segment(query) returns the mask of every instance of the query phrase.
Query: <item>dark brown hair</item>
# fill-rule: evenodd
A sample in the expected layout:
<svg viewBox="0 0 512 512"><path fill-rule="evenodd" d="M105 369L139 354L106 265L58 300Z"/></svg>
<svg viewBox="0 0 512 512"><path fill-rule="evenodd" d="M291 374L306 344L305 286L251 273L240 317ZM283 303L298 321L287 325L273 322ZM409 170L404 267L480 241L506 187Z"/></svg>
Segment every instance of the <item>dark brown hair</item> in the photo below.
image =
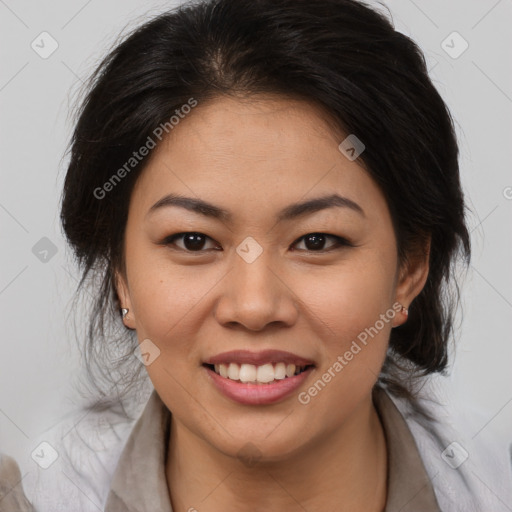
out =
<svg viewBox="0 0 512 512"><path fill-rule="evenodd" d="M123 328L114 283L114 270L123 268L123 239L131 191L148 158L143 158L99 199L94 191L104 186L159 127L192 98L199 104L223 95L244 96L267 93L303 98L328 111L344 134L355 134L367 146L359 159L385 195L394 224L399 260L403 264L431 235L430 270L425 287L410 306L408 321L391 332L389 353L380 380L396 393L407 394L409 387L395 369L407 367L407 375L424 375L445 370L459 288L451 289L454 267L460 256L468 264L470 256L470 238L465 222L465 207L459 178L458 149L451 115L428 75L423 54L412 40L395 30L385 15L356 0L205 0L188 3L155 17L132 32L105 57L89 80L70 145L70 160L64 185L61 215L63 229L82 270L81 289L92 278L94 297L84 356L99 397L122 396L144 371L132 354L137 342L134 333Z"/></svg>

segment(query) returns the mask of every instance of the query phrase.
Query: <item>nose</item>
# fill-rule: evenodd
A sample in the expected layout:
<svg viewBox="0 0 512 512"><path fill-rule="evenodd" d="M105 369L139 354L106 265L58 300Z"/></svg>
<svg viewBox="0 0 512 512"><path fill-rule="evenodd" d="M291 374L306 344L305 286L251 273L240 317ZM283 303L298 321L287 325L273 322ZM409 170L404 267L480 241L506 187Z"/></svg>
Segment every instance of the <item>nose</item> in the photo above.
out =
<svg viewBox="0 0 512 512"><path fill-rule="evenodd" d="M298 317L297 298L293 292L291 285L276 267L272 268L264 254L249 264L237 255L232 269L222 281L221 295L216 305L215 316L219 323L227 327L241 326L252 331L259 331L264 329L270 324L280 324L284 326L291 326L296 322Z"/></svg>

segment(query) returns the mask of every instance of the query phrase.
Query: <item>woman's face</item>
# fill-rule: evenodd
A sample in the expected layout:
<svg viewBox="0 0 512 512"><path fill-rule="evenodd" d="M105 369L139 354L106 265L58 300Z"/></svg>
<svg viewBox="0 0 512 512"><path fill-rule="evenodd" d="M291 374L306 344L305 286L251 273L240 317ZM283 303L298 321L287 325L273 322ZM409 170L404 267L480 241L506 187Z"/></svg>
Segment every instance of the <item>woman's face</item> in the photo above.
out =
<svg viewBox="0 0 512 512"><path fill-rule="evenodd" d="M260 457L276 460L313 446L355 419L371 399L371 392L384 360L391 328L407 320L395 303L408 305L422 288L428 269L421 263L407 272L399 271L395 238L387 203L376 184L359 164L347 158L338 148L342 140L312 104L293 100L268 97L248 100L222 98L197 107L177 125L156 149L133 189L125 235L126 274L119 279L121 305L130 309L124 324L136 330L150 378L161 399L172 412L176 424L225 454L236 456L250 439ZM292 375L294 365L307 368L299 375L283 378L287 370Z"/></svg>

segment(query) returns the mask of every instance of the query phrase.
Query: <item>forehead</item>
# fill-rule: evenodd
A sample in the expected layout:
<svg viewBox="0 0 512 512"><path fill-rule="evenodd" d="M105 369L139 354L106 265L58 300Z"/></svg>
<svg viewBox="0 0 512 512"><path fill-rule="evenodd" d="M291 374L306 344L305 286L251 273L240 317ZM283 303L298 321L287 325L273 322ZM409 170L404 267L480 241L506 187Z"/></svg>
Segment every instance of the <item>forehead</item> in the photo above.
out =
<svg viewBox="0 0 512 512"><path fill-rule="evenodd" d="M177 124L155 149L134 190L135 201L147 209L165 193L175 192L189 196L194 195L213 202L236 200L247 207L263 209L266 205L296 201L306 198L336 192L360 202L371 199L376 200L380 192L370 176L360 164L345 157L337 147L345 136L335 125L324 110L311 103L294 99L261 97L241 99L222 97L197 106Z"/></svg>

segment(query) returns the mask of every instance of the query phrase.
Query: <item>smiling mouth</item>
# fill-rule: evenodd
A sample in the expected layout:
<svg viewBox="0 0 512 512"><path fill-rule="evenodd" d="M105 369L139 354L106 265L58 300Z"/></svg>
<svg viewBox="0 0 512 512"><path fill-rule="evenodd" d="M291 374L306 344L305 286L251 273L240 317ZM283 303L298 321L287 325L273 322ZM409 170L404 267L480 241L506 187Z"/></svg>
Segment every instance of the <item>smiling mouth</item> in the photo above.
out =
<svg viewBox="0 0 512 512"><path fill-rule="evenodd" d="M231 363L227 364L210 364L206 363L202 365L209 369L222 377L236 382L249 384L266 385L285 380L300 374L315 366L311 364L305 365L286 364L282 361L277 363L268 363L261 365Z"/></svg>

